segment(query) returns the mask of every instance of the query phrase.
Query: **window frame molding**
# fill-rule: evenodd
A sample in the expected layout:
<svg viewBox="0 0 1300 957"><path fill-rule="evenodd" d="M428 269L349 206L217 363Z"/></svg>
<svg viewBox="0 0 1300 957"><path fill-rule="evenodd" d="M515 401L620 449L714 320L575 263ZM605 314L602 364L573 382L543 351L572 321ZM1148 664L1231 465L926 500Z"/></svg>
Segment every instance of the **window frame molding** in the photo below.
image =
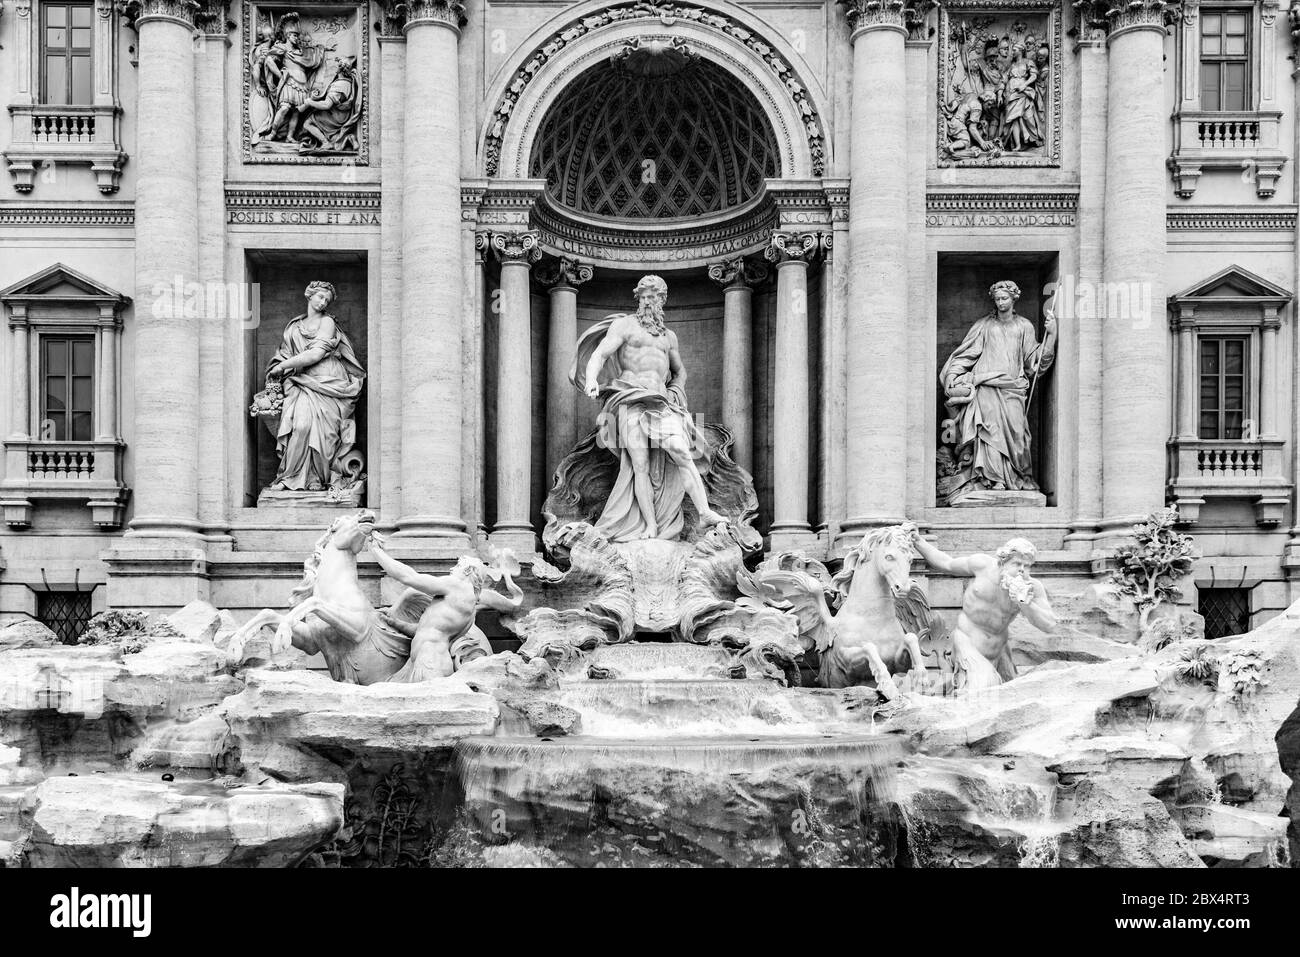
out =
<svg viewBox="0 0 1300 957"><path fill-rule="evenodd" d="M14 0L16 19L12 54L15 100L8 106L11 128L10 146L3 153L16 190L24 195L33 192L37 170L49 163L89 164L102 194L111 195L118 190L121 169L127 158L121 144L121 108L118 97L116 40L120 14L112 0L92 0L92 103L86 106L42 103L42 22L41 0Z"/></svg>
<svg viewBox="0 0 1300 957"><path fill-rule="evenodd" d="M1194 414L1198 443L1236 443L1250 440L1246 436L1253 433L1243 423L1243 439L1209 439L1200 437L1200 419L1204 410L1201 404L1200 379L1203 374L1200 367L1200 344L1207 339L1221 340L1228 338L1244 339L1246 343L1245 400L1245 421L1260 424L1259 384L1262 370L1261 366L1262 328L1254 324L1235 322L1221 325L1208 324L1195 326L1196 361L1194 398L1196 403ZM1220 410L1220 418L1224 413Z"/></svg>
<svg viewBox="0 0 1300 957"><path fill-rule="evenodd" d="M123 480L124 445L118 427L122 315L131 299L62 264L58 263L1 291L0 302L6 314L9 339L7 351L10 431L4 442L4 474L0 484L0 512L9 528L29 528L36 500L48 499L83 502L96 526L107 529L120 527L129 490ZM91 441L43 440L40 433L41 343L46 336L92 335L95 343L92 436Z"/></svg>
<svg viewBox="0 0 1300 957"><path fill-rule="evenodd" d="M1293 485L1287 478L1281 423L1283 399L1291 392L1283 384L1279 337L1285 309L1293 302L1294 294L1234 264L1169 297L1170 327L1174 334L1175 428L1170 444L1169 491L1184 524L1195 524L1207 497L1251 499L1258 526L1277 527L1290 503ZM1258 427L1242 439L1202 439L1199 435L1200 407L1200 341L1202 336L1236 336L1249 338L1247 409Z"/></svg>
<svg viewBox="0 0 1300 957"><path fill-rule="evenodd" d="M1281 0L1184 0L1177 44L1176 108L1174 115L1174 147L1168 163L1179 199L1190 199L1194 194L1204 169L1252 170L1258 199L1273 198L1287 158L1280 141L1282 113L1277 80L1277 20ZM1204 110L1201 105L1201 10L1248 8L1252 11L1248 45L1250 56L1247 109L1242 111Z"/></svg>

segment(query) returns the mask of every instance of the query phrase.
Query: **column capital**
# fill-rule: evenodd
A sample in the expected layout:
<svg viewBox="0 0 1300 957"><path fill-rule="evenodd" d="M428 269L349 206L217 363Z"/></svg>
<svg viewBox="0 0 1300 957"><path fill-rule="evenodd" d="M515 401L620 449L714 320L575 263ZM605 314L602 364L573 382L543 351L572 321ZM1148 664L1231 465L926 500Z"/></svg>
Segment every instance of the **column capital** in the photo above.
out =
<svg viewBox="0 0 1300 957"><path fill-rule="evenodd" d="M549 287L576 287L592 279L594 275L594 266L570 257L548 257L542 266L538 269L536 277L541 285Z"/></svg>
<svg viewBox="0 0 1300 957"><path fill-rule="evenodd" d="M895 30L914 40L926 39L927 33L927 19L930 11L939 5L937 0L837 0L845 5L847 17L852 30L853 39L870 30L881 29Z"/></svg>
<svg viewBox="0 0 1300 957"><path fill-rule="evenodd" d="M199 8L195 11L194 18L196 28L205 35L227 37L231 27L235 25L228 19L227 12L229 0L199 0Z"/></svg>
<svg viewBox="0 0 1300 957"><path fill-rule="evenodd" d="M708 277L725 289L732 286L751 287L767 279L768 271L766 263L738 256L721 260L708 266Z"/></svg>
<svg viewBox="0 0 1300 957"><path fill-rule="evenodd" d="M539 247L540 233L535 230L521 230L515 231L493 232L487 235L487 244L501 264L514 263L530 266L541 258L542 253Z"/></svg>
<svg viewBox="0 0 1300 957"><path fill-rule="evenodd" d="M1080 36L1099 32L1106 35L1111 40L1123 33L1141 29L1155 29L1163 33L1168 25L1178 20L1183 14L1184 0L1130 0L1126 3L1120 4L1110 0L1074 0Z"/></svg>
<svg viewBox="0 0 1300 957"><path fill-rule="evenodd" d="M381 30L385 36L401 36L413 27L428 24L446 27L458 33L466 21L465 5L457 0L381 0L383 11Z"/></svg>
<svg viewBox="0 0 1300 957"><path fill-rule="evenodd" d="M824 244L823 234L816 232L801 232L776 230L773 234L769 244L764 251L765 258L779 267L792 263L807 265L814 261Z"/></svg>
<svg viewBox="0 0 1300 957"><path fill-rule="evenodd" d="M117 8L126 23L138 31L141 21L156 19L171 20L193 29L204 5L195 0L117 0Z"/></svg>

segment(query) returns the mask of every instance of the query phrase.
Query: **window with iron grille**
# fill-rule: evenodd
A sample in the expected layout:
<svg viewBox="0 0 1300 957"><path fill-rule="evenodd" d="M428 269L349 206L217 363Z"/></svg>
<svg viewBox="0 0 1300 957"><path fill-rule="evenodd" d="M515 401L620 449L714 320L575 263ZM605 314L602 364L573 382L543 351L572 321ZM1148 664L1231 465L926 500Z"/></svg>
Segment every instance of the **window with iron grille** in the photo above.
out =
<svg viewBox="0 0 1300 957"><path fill-rule="evenodd" d="M93 437L94 373L95 346L93 338L88 336L42 336L41 341L41 379L43 387L41 398L41 438L56 441L91 441Z"/></svg>
<svg viewBox="0 0 1300 957"><path fill-rule="evenodd" d="M1242 634L1250 629L1250 589L1236 588L1203 588L1198 590L1198 610L1205 620L1205 635L1207 639L1218 639Z"/></svg>
<svg viewBox="0 0 1300 957"><path fill-rule="evenodd" d="M58 637L59 641L66 644L74 644L84 632L92 615L91 591L37 591L37 618Z"/></svg>
<svg viewBox="0 0 1300 957"><path fill-rule="evenodd" d="M1199 410L1199 438L1241 440L1247 413L1249 378L1248 374L1249 340L1242 336L1201 336L1199 340L1199 377L1200 381Z"/></svg>
<svg viewBox="0 0 1300 957"><path fill-rule="evenodd" d="M1201 61L1201 109L1209 111L1245 111L1249 109L1251 8L1216 9L1202 7L1201 12L1200 57Z"/></svg>
<svg viewBox="0 0 1300 957"><path fill-rule="evenodd" d="M41 4L41 68L42 102L47 105L91 105L93 101L92 60L92 3L68 3L46 2Z"/></svg>

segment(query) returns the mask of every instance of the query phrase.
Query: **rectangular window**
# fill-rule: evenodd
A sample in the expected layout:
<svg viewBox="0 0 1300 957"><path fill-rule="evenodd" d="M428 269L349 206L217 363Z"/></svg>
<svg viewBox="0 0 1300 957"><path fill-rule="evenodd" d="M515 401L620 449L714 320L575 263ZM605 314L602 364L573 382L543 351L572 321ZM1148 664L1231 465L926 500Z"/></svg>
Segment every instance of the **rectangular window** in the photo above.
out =
<svg viewBox="0 0 1300 957"><path fill-rule="evenodd" d="M1199 340L1199 438L1204 439L1241 439L1247 416L1249 343L1247 337L1231 336L1202 336Z"/></svg>
<svg viewBox="0 0 1300 957"><path fill-rule="evenodd" d="M1250 53L1250 29L1252 8L1202 8L1200 14L1201 109L1209 111L1244 111L1249 109Z"/></svg>
<svg viewBox="0 0 1300 957"><path fill-rule="evenodd" d="M41 438L56 441L91 441L93 437L94 375L95 343L93 338L88 336L64 337L46 337L41 338Z"/></svg>
<svg viewBox="0 0 1300 957"><path fill-rule="evenodd" d="M1242 634L1250 629L1250 590L1237 588L1198 588L1198 612L1205 618L1205 638L1213 640Z"/></svg>
<svg viewBox="0 0 1300 957"><path fill-rule="evenodd" d="M93 12L91 3L43 2L41 6L41 88L42 102L47 105L89 105L93 104L92 57Z"/></svg>

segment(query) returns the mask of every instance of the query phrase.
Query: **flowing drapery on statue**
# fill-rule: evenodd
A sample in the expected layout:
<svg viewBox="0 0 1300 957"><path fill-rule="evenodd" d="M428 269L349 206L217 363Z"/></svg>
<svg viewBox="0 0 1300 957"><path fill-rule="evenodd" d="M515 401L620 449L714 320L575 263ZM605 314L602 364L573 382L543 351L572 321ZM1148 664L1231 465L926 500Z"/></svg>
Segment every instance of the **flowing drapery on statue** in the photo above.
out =
<svg viewBox="0 0 1300 957"><path fill-rule="evenodd" d="M603 403L598 426L598 443L620 458L619 474L596 527L611 541L625 541L642 537L646 524L635 497L634 472L628 448L635 442L649 443L649 477L653 492L658 538L676 539L683 529L683 503L686 491L679 469L662 447L664 441L677 436L692 450L697 471L708 472L707 450L687 408L684 390L675 384L656 390L625 380L617 354L606 359L598 377L599 397ZM585 368L618 316L609 316L593 326L579 338L575 364L570 371L570 379L580 391L586 391Z"/></svg>
<svg viewBox="0 0 1300 957"><path fill-rule="evenodd" d="M710 506L703 475L709 468L710 450L688 411L685 394L686 372L681 360L676 334L665 326L664 313L668 287L661 277L644 276L633 291L639 303L636 314L612 314L581 337L569 378L581 392L604 403L598 422L598 444L620 459L619 473L595 527L612 542L652 539L676 540L686 526L683 499L689 497L703 526L714 526L728 520Z"/></svg>
<svg viewBox="0 0 1300 957"><path fill-rule="evenodd" d="M347 337L332 316L324 311L336 298L333 285L315 281L307 287L308 312L288 321L280 346L268 364L267 391L256 396L250 413L273 419L279 465L271 492L327 492L343 496L360 493L362 461L356 446L355 407L366 377Z"/></svg>
<svg viewBox="0 0 1300 957"><path fill-rule="evenodd" d="M1014 312L1014 303L1021 291L1013 282L999 282L989 290L998 310L976 321L961 343L944 364L940 376L955 428L954 457L958 476L950 500L966 491L982 489L1001 491L1036 491L1039 487L1033 475L1031 436L1027 413L1032 383L1053 364L1056 322L1048 310L1043 343L1038 343L1032 322Z"/></svg>

